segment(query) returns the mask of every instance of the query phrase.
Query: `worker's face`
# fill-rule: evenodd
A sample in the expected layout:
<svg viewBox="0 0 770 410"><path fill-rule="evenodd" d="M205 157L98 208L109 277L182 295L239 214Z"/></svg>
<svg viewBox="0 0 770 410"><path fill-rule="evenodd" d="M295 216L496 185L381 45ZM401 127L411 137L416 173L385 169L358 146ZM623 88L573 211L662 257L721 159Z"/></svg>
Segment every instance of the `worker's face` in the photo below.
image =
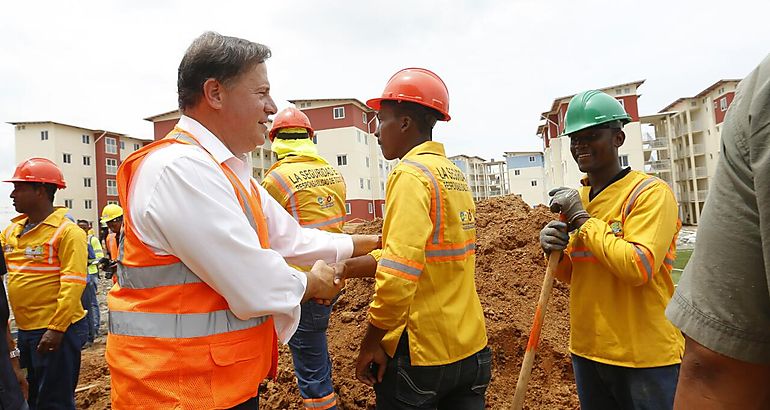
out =
<svg viewBox="0 0 770 410"><path fill-rule="evenodd" d="M48 201L45 191L42 185L24 182L13 182L14 188L10 195L16 212L21 213L28 213L44 200Z"/></svg>
<svg viewBox="0 0 770 410"><path fill-rule="evenodd" d="M265 64L261 62L226 84L221 85L221 90L219 112L222 120L220 125L222 128L220 137L225 145L237 156L250 152L265 142L265 138L269 116L277 112L276 106L270 94L270 87Z"/></svg>
<svg viewBox="0 0 770 410"><path fill-rule="evenodd" d="M106 223L107 225L110 230L114 233L119 234L121 230L123 219L124 218L120 217L107 222Z"/></svg>
<svg viewBox="0 0 770 410"><path fill-rule="evenodd" d="M383 104L377 114L378 124L375 134L382 151L383 156L388 160L400 158L407 153L410 148L408 141L408 134L405 132L408 125L409 118L399 114L391 105Z"/></svg>
<svg viewBox="0 0 770 410"><path fill-rule="evenodd" d="M580 171L586 173L597 172L608 167L616 167L618 163L618 149L624 142L625 136L622 130L606 128L601 128L593 127L570 134L570 148L573 158L576 162Z"/></svg>
<svg viewBox="0 0 770 410"><path fill-rule="evenodd" d="M77 225L84 231L85 231L87 234L90 228L88 224L86 223L78 223Z"/></svg>

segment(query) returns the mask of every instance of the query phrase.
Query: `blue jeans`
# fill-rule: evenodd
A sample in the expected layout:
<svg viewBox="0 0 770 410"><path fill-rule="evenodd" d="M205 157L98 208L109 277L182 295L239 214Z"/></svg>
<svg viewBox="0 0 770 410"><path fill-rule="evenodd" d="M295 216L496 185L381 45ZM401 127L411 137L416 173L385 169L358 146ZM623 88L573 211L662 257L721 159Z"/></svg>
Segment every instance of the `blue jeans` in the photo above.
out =
<svg viewBox="0 0 770 410"><path fill-rule="evenodd" d="M329 318L333 306L325 306L309 300L301 305L301 316L298 329L288 343L292 354L294 366L300 392L305 402L306 407L313 405L326 408L325 406L336 402L336 396L334 392L332 381L332 365L329 357L326 331L328 327ZM328 408L337 409L336 404Z"/></svg>
<svg viewBox="0 0 770 410"><path fill-rule="evenodd" d="M56 352L41 354L37 352L37 347L46 329L26 330L18 330L18 345L21 354L20 359L21 366L27 369L27 379L29 383L29 406L31 410L65 409L70 410L75 410L74 391L77 385L79 375L81 355L81 349L87 338L87 322L84 318L71 324L64 334L60 347Z"/></svg>
<svg viewBox="0 0 770 410"><path fill-rule="evenodd" d="M672 409L679 373L680 364L650 368L631 368L604 364L578 356L572 355L573 368L580 402L582 410L613 410L617 409L630 410L661 410Z"/></svg>
<svg viewBox="0 0 770 410"><path fill-rule="evenodd" d="M87 283L82 295L81 300L83 308L87 310L87 314L86 319L88 327L88 341L92 343L98 335L100 324L100 316L99 305L97 297L98 285L98 274L87 274Z"/></svg>
<svg viewBox="0 0 770 410"><path fill-rule="evenodd" d="M450 364L435 366L412 366L408 346L408 338L405 330L395 354L388 362L382 382L375 385L376 401L376 410L402 409L481 410L485 409L485 393L491 378L491 368L492 352L488 346L468 357Z"/></svg>

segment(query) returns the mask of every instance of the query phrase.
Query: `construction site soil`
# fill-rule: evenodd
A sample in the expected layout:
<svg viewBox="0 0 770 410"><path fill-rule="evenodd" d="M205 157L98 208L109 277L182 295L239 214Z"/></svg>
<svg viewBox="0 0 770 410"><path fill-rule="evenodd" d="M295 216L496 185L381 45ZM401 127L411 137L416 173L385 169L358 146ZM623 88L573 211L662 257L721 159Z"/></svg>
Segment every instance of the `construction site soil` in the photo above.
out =
<svg viewBox="0 0 770 410"><path fill-rule="evenodd" d="M544 207L531 208L518 197L507 196L480 201L477 206L476 285L485 314L489 344L493 351L493 367L492 380L487 392L487 408L506 409L510 407L545 270L545 261L538 244L539 230L555 216ZM569 327L568 302L568 288L557 281L552 294L542 333L542 337L526 396L525 409L579 409L568 349ZM340 409L374 409L375 402L373 389L355 380L354 365L360 341L366 327L366 314L375 283L370 279L349 280L344 293L335 306L328 329L329 349L333 365L333 376ZM104 359L104 342L100 339L94 346L84 351L77 403L80 409L109 409L109 374ZM260 409L303 409L292 366L291 354L286 346L281 346L277 378L264 383L260 389ZM382 228L382 220L349 226L347 231L355 233L380 233Z"/></svg>

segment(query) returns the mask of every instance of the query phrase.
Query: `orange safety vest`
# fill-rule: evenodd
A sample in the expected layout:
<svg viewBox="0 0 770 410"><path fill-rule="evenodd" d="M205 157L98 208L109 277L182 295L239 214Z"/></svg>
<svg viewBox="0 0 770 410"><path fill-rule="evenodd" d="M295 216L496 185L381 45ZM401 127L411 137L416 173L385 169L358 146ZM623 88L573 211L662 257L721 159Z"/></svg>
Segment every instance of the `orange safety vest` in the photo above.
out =
<svg viewBox="0 0 770 410"><path fill-rule="evenodd" d="M272 317L266 316L240 320L229 310L227 301L197 276L174 255L156 255L137 237L131 218L128 189L135 174L146 155L158 149L177 143L201 146L193 136L179 129L174 129L163 139L142 148L129 156L122 164L118 173L119 198L125 208L124 221L119 249L118 282L108 294L109 328L106 357L110 369L112 407L116 409L204 409L233 407L257 395L260 382L275 371L277 364L277 340ZM257 188L253 184L248 191L233 172L225 165L218 164L231 183L248 220L257 233L262 247L269 248L266 225Z"/></svg>

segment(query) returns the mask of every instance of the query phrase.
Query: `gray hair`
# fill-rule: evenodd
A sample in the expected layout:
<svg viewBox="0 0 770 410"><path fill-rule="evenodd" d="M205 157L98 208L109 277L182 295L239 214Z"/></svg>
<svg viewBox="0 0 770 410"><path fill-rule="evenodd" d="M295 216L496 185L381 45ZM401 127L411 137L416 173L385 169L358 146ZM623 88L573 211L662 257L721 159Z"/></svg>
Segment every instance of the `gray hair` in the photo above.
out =
<svg viewBox="0 0 770 410"><path fill-rule="evenodd" d="M271 51L267 46L236 37L224 36L218 33L209 31L204 33L193 41L187 50L178 68L178 97L179 107L182 111L196 104L203 93L203 85L208 79L212 78L224 84L236 78L244 72L258 64L262 63L271 56Z"/></svg>

